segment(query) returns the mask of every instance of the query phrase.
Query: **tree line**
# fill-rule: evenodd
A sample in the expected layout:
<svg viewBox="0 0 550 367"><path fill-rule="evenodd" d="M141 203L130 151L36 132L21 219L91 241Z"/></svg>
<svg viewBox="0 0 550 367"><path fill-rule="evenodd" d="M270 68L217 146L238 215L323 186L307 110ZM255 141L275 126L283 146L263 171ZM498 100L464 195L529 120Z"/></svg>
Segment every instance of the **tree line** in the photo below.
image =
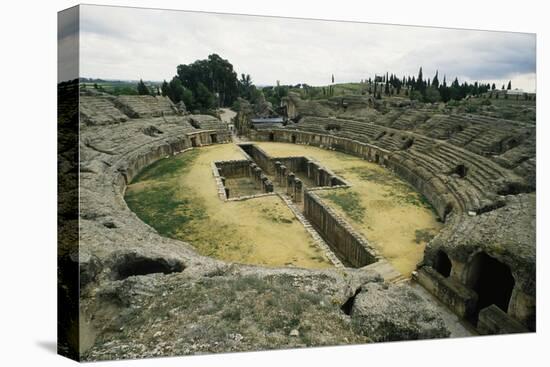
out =
<svg viewBox="0 0 550 367"><path fill-rule="evenodd" d="M481 95L497 88L495 84L474 82L475 83L469 83L465 81L460 83L457 77L448 85L445 74L441 83L439 79L439 74L438 70L432 78L425 79L423 73L421 66L417 75L399 78L393 74L380 76L376 75L373 81L370 77L368 81L370 91L376 98L380 99L383 94L388 96L396 94L399 95L403 89L404 94L414 100L430 103L441 102L439 101L448 102L451 100L459 100L464 99L467 95L477 96ZM512 90L512 84L509 80L507 87L503 84L501 89Z"/></svg>
<svg viewBox="0 0 550 367"><path fill-rule="evenodd" d="M280 85L278 80L275 86L270 86L259 88L255 86L249 74L241 74L239 78L231 63L216 54L211 54L205 59L195 61L189 64L181 64L176 67L176 74L168 83L165 79L160 88L154 86L149 88L141 79L137 86L137 93L168 96L174 103L183 102L188 110L205 112L220 107L236 107L238 97L243 98L252 103L263 101L271 102L273 106L279 106L282 98L288 95L289 91L297 88L305 90L306 94L312 98L316 96L330 97L334 95L334 74L331 75L332 84L325 87L311 87L304 83L293 85ZM445 74L441 82L438 70L432 78L424 78L422 66L417 75L398 77L394 74L377 75L361 82L368 88L368 92L379 100L382 96L407 95L410 99L428 103L458 101L469 95L476 96L498 89L496 84L459 82L456 76L452 82L448 83ZM502 85L501 89L512 90L512 84L510 80L507 85ZM362 94L367 93L364 88Z"/></svg>

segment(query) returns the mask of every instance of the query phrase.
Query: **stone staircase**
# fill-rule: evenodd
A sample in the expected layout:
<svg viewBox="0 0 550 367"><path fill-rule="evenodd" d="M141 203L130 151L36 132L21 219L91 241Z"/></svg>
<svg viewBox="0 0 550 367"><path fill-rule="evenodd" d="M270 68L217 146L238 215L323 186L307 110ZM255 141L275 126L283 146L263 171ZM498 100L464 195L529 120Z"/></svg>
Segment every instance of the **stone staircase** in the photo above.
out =
<svg viewBox="0 0 550 367"><path fill-rule="evenodd" d="M367 268L375 271L381 275L385 282L393 284L397 284L409 281L411 276L406 276L402 274L393 267L388 261L384 259L380 259L380 260L374 263L367 266Z"/></svg>

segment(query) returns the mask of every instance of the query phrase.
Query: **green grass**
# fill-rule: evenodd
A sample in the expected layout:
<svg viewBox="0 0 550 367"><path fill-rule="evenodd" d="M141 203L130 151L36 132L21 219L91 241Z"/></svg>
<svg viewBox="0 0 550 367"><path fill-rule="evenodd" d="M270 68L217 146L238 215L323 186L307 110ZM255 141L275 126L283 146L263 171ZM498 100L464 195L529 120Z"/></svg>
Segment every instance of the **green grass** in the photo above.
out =
<svg viewBox="0 0 550 367"><path fill-rule="evenodd" d="M183 228L187 224L195 220L203 220L208 218L206 211L199 201L188 198L178 200L175 196L175 190L164 184L160 184L145 190L128 190L126 196L126 201L130 209L137 214L140 219L146 223L152 226L162 235L170 237L175 237L178 230Z"/></svg>
<svg viewBox="0 0 550 367"><path fill-rule="evenodd" d="M133 178L132 183L140 182L149 180L164 181L168 179L173 178L176 174L180 175L185 174L199 154L199 150L193 150L182 155L165 159L160 159L143 170Z"/></svg>
<svg viewBox="0 0 550 367"><path fill-rule="evenodd" d="M185 154L160 160L145 168L132 180L132 184L149 181L151 185L146 189L139 189L133 190L131 186L126 193L125 199L130 209L137 214L140 219L153 227L162 235L174 238L180 230L186 230L188 224L196 220L203 220L208 218L205 208L199 200L194 199L192 195L181 198L176 197L176 188L169 180L174 178L178 175L184 174L189 168L191 163L197 158L199 153L196 149Z"/></svg>
<svg viewBox="0 0 550 367"><path fill-rule="evenodd" d="M361 205L360 200L359 194L355 192L351 191L337 192L336 191L325 194L324 197L340 207L348 216L357 222L362 222L366 211L365 207Z"/></svg>

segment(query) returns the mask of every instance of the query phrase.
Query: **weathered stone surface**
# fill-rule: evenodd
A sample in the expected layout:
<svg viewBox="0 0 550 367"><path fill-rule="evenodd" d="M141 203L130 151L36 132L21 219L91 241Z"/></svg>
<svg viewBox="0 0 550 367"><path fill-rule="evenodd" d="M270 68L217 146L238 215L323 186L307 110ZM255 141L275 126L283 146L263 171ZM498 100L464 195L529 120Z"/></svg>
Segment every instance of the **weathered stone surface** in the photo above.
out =
<svg viewBox="0 0 550 367"><path fill-rule="evenodd" d="M522 333L530 332L527 328L507 314L495 305L492 305L480 311L478 325L478 330L480 334L489 335L501 334Z"/></svg>
<svg viewBox="0 0 550 367"><path fill-rule="evenodd" d="M448 337L450 333L437 310L423 298L409 287L402 285L394 285L390 286L379 283L371 283L362 286L360 292L355 298L351 313L351 317L355 329L377 342L390 341L424 339Z"/></svg>
<svg viewBox="0 0 550 367"><path fill-rule="evenodd" d="M215 142L211 135L215 129L218 144L230 138L224 125L213 116L197 115L181 116L175 106L164 100L153 97L143 99L119 98L95 116L82 110L80 145L80 222L65 221L80 226L80 256L82 288L79 305L90 326L83 329L95 341L83 355L88 360L190 354L411 339L446 337L449 333L434 307L405 284L385 285L376 271L368 267L357 269L306 270L286 268L275 269L233 264L198 255L190 244L162 237L129 210L123 198L126 184L149 164L186 149ZM248 132L253 139L293 142L317 146L363 157L392 169L423 194L447 225L427 247L424 263L432 267L438 250L444 250L454 263L448 283L463 282L462 272L475 252L483 251L510 267L517 282L510 313L524 324L534 325L535 295L535 232L534 135L532 126L504 120L450 114L436 106L415 106L409 101L398 99L380 102L366 96L342 100L302 101L296 95L289 95L287 109L299 123L290 123L285 129L257 132L247 130L245 120L254 111L242 100L243 110L234 120L238 130ZM62 160L59 168L69 174L78 174ZM496 125L503 122L511 127L508 135ZM468 167L465 175L457 174L459 164ZM281 179L286 181L287 169L281 164ZM349 313L340 307L351 304Z"/></svg>
<svg viewBox="0 0 550 367"><path fill-rule="evenodd" d="M376 273L365 271L313 271L294 269L266 269L224 264L217 266L194 266L186 268L183 272L131 276L119 281L103 281L93 291L94 297L86 296L82 304L83 312L88 315L93 315L92 331L97 337L94 344L84 355L84 360L98 360L191 354L311 346L332 345L369 342L369 338L354 330L348 317L340 310L340 306L360 284L379 281Z"/></svg>
<svg viewBox="0 0 550 367"><path fill-rule="evenodd" d="M190 136L199 139L201 144L209 144L210 132L181 123L182 116L132 118L129 122L105 126L85 126L80 131L80 244L83 280L86 286L80 289L80 306L83 317L88 322L80 326L91 342L83 357L87 360L173 355L315 345L328 345L367 342L368 338L353 331L346 315L340 310L340 306L360 284L381 280L377 273L368 269L338 269L319 271L287 268L275 269L232 264L199 255L190 244L161 236L129 210L123 197L126 184L146 166L158 160L191 147ZM298 330L299 336L289 336L292 329ZM226 141L220 133L218 142Z"/></svg>

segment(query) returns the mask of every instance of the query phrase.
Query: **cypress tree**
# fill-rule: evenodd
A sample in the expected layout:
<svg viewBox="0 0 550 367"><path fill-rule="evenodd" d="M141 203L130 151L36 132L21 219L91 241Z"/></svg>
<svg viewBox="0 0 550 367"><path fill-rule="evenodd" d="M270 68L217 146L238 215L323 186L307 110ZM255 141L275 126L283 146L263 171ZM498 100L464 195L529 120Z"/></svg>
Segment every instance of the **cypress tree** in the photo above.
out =
<svg viewBox="0 0 550 367"><path fill-rule="evenodd" d="M422 71L422 67L420 67L418 75L416 82L417 86L417 90L418 89L422 91L424 88L423 75Z"/></svg>
<svg viewBox="0 0 550 367"><path fill-rule="evenodd" d="M161 87L162 96L166 96L170 94L169 89L169 84L164 80Z"/></svg>
<svg viewBox="0 0 550 367"><path fill-rule="evenodd" d="M139 95L146 95L150 94L148 89L146 85L144 83L142 79L141 78L137 85L137 91Z"/></svg>
<svg viewBox="0 0 550 367"><path fill-rule="evenodd" d="M436 73L432 81L431 85L436 88L438 88L439 87L438 72L436 69Z"/></svg>

